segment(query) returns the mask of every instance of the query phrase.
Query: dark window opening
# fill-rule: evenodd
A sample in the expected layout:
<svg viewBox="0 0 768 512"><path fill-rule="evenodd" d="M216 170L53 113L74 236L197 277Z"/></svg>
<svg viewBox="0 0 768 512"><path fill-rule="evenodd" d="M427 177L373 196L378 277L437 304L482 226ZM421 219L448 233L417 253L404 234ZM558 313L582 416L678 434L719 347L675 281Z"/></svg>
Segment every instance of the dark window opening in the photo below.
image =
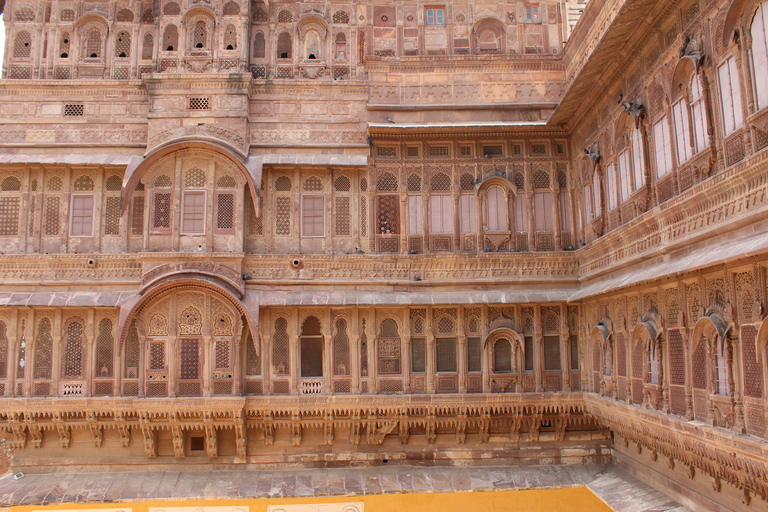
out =
<svg viewBox="0 0 768 512"><path fill-rule="evenodd" d="M200 436L190 437L190 451L205 451L205 438Z"/></svg>

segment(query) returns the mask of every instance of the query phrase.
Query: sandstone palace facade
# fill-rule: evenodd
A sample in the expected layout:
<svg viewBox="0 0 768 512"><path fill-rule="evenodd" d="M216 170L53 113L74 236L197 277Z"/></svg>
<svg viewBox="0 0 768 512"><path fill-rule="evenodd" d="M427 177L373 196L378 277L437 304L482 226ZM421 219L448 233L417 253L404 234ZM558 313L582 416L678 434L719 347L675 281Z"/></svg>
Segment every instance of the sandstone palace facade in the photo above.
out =
<svg viewBox="0 0 768 512"><path fill-rule="evenodd" d="M768 3L757 0L648 0L463 2L192 0L5 0L6 45L0 101L0 426L15 470L34 471L166 467L282 467L360 464L557 464L618 463L686 504L708 510L765 510L768 492Z"/></svg>

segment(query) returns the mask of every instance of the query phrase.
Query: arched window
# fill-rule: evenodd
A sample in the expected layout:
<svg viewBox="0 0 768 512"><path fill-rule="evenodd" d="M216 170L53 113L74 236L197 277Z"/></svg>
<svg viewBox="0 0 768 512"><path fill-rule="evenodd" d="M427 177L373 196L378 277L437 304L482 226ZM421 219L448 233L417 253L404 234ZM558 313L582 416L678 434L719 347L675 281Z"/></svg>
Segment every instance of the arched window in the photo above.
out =
<svg viewBox="0 0 768 512"><path fill-rule="evenodd" d="M192 47L195 49L203 49L208 46L207 41L207 29L206 25L204 21L198 21L195 25L193 32L192 43Z"/></svg>
<svg viewBox="0 0 768 512"><path fill-rule="evenodd" d="M96 361L94 366L94 370L96 377L113 377L113 361L114 339L112 333L112 321L108 319L102 319L99 323L99 328L98 337L96 341Z"/></svg>
<svg viewBox="0 0 768 512"><path fill-rule="evenodd" d="M690 90L690 100L691 116L693 124L693 129L695 152L697 153L705 149L709 143L709 139L707 131L706 110L703 92L699 77L695 74L692 78Z"/></svg>
<svg viewBox="0 0 768 512"><path fill-rule="evenodd" d="M14 41L13 54L13 58L26 58L30 57L31 53L31 37L29 31L21 31L16 34Z"/></svg>
<svg viewBox="0 0 768 512"><path fill-rule="evenodd" d="M287 59L291 58L292 52L292 41L291 36L288 32L283 32L278 36L277 49L277 58L282 59Z"/></svg>
<svg viewBox="0 0 768 512"><path fill-rule="evenodd" d="M626 201L629 197L633 189L632 184L632 175L629 157L629 150L625 149L619 153L616 160L620 186L620 198L622 202Z"/></svg>
<svg viewBox="0 0 768 512"><path fill-rule="evenodd" d="M227 50L233 50L237 48L237 31L233 24L228 24L225 30L223 41L224 49Z"/></svg>
<svg viewBox="0 0 768 512"><path fill-rule="evenodd" d="M347 331L347 321L342 318L336 320L335 326L336 330L333 342L333 351L334 355L333 370L334 375L343 376L350 374L349 345L349 337Z"/></svg>
<svg viewBox="0 0 768 512"><path fill-rule="evenodd" d="M494 343L493 354L493 369L494 373L508 373L513 371L512 357L513 355L512 344L507 338L500 338Z"/></svg>
<svg viewBox="0 0 768 512"><path fill-rule="evenodd" d="M63 357L62 362L62 378L81 378L83 375L83 353L84 329L83 322L78 319L73 319L68 322L66 328L66 337Z"/></svg>
<svg viewBox="0 0 768 512"><path fill-rule="evenodd" d="M130 57L131 43L131 38L130 34L126 31L121 31L116 35L115 42L115 57L121 58Z"/></svg>
<svg viewBox="0 0 768 512"><path fill-rule="evenodd" d="M253 48L253 57L261 59L265 57L265 50L266 46L265 37L263 32L257 32L254 37Z"/></svg>
<svg viewBox="0 0 768 512"><path fill-rule="evenodd" d="M735 57L731 56L717 68L720 89L721 109L725 134L728 135L743 125L743 115L739 76Z"/></svg>
<svg viewBox="0 0 768 512"><path fill-rule="evenodd" d="M534 217L534 230L538 232L549 232L554 231L554 214L552 194L550 187L550 177L548 173L544 171L537 171L533 177L533 185L535 190L533 195Z"/></svg>
<svg viewBox="0 0 768 512"><path fill-rule="evenodd" d="M142 49L142 59L148 60L153 58L153 35L150 33L146 33L144 37Z"/></svg>
<svg viewBox="0 0 768 512"><path fill-rule="evenodd" d="M178 30L176 26L172 24L165 27L163 38L163 44L162 48L166 51L176 51L178 47Z"/></svg>
<svg viewBox="0 0 768 512"><path fill-rule="evenodd" d="M33 375L35 379L51 379L52 375L52 348L51 321L47 318L41 319L38 327L37 338L35 341L34 367L34 371Z"/></svg>
<svg viewBox="0 0 768 512"><path fill-rule="evenodd" d="M613 356L610 342L606 341L604 346L603 359L603 376L611 376L612 374Z"/></svg>
<svg viewBox="0 0 768 512"><path fill-rule="evenodd" d="M493 186L488 189L486 200L487 226L487 230L491 232L500 231L507 231L509 228L509 216L505 191L499 186Z"/></svg>
<svg viewBox="0 0 768 512"><path fill-rule="evenodd" d="M315 30L308 30L304 37L304 58L310 60L321 59L321 38L319 33Z"/></svg>
<svg viewBox="0 0 768 512"><path fill-rule="evenodd" d="M639 129L635 127L632 132L631 145L632 143L632 156L633 178L634 190L637 190L645 185L645 158L643 140L642 135Z"/></svg>
<svg viewBox="0 0 768 512"><path fill-rule="evenodd" d="M378 347L379 371L380 374L401 374L401 343L396 322L391 319L386 319L381 323Z"/></svg>
<svg viewBox="0 0 768 512"><path fill-rule="evenodd" d="M686 100L683 95L672 107L674 127L675 127L675 135L677 147L678 164L685 162L692 156L690 127Z"/></svg>
<svg viewBox="0 0 768 512"><path fill-rule="evenodd" d="M658 122L653 125L653 130L656 170L657 178L662 178L671 172L673 167L672 158L671 140L668 123L665 115Z"/></svg>
<svg viewBox="0 0 768 512"><path fill-rule="evenodd" d="M715 381L713 391L717 394L727 396L731 395L729 383L730 370L728 362L727 347L723 337L718 335L715 342L713 364L714 362L714 371Z"/></svg>
<svg viewBox="0 0 768 512"><path fill-rule="evenodd" d="M660 377L661 357L659 344L652 340L649 342L648 359L648 381L652 384L660 384Z"/></svg>
<svg viewBox="0 0 768 512"><path fill-rule="evenodd" d="M289 337L287 331L288 324L287 319L283 317L278 317L274 323L274 331L272 339L272 362L275 375L290 375L289 356Z"/></svg>
<svg viewBox="0 0 768 512"><path fill-rule="evenodd" d="M338 33L336 37L335 44L335 59L340 60L347 60L347 47L346 36L342 33Z"/></svg>
<svg viewBox="0 0 768 512"><path fill-rule="evenodd" d="M305 319L302 327L300 341L300 352L301 377L323 377L323 339L319 320L315 316L310 316Z"/></svg>
<svg viewBox="0 0 768 512"><path fill-rule="evenodd" d="M102 55L102 36L100 30L94 28L90 30L87 34L85 45L85 58L100 58Z"/></svg>
<svg viewBox="0 0 768 512"><path fill-rule="evenodd" d="M756 101L756 109L761 109L768 105L768 6L766 2L762 2L758 7L754 17L750 31L752 42L751 54L753 70Z"/></svg>
<svg viewBox="0 0 768 512"><path fill-rule="evenodd" d="M500 39L494 31L494 30L489 27L485 27L478 32L477 39L477 49L479 53L494 53L500 50Z"/></svg>

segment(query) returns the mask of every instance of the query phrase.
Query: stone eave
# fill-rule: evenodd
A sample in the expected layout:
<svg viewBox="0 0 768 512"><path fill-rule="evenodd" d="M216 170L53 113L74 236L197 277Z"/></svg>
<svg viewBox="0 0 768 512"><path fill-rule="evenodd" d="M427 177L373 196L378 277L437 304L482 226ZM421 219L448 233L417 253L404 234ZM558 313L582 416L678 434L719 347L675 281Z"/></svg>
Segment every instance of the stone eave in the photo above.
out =
<svg viewBox="0 0 768 512"><path fill-rule="evenodd" d="M368 123L369 136L390 140L419 137L435 137L446 136L471 138L475 137L496 138L515 136L536 137L568 137L567 132L558 127L550 126L541 121L520 122L495 122L485 123L481 122L461 123L408 123L396 124Z"/></svg>
<svg viewBox="0 0 768 512"><path fill-rule="evenodd" d="M618 2L590 2L585 10L585 15L579 23L564 53L566 60L570 58L567 68L567 89L563 99L549 120L549 124L572 126L581 120L593 106L595 99L603 97L598 92L606 85L628 57L629 50L646 37L647 30L653 26L652 21L672 9L678 2L674 0L661 5L653 0L618 0ZM589 20L595 23L601 21L601 13L603 18L600 29L589 32ZM591 53L589 44L592 40L594 45ZM584 101L589 97L593 101Z"/></svg>

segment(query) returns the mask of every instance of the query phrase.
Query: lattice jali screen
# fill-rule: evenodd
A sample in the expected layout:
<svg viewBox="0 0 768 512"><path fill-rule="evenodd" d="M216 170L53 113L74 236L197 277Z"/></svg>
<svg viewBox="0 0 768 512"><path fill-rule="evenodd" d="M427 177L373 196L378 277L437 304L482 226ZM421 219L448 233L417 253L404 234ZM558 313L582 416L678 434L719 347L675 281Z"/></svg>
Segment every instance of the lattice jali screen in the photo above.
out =
<svg viewBox="0 0 768 512"><path fill-rule="evenodd" d="M482 371L482 339L478 337L467 337L467 372L478 372Z"/></svg>
<svg viewBox="0 0 768 512"><path fill-rule="evenodd" d="M347 321L341 318L336 321L335 326L336 332L333 341L333 374L337 376L350 375L349 342L349 337L347 333Z"/></svg>
<svg viewBox="0 0 768 512"><path fill-rule="evenodd" d="M165 341L153 341L149 343L149 370L163 370L166 368L165 345Z"/></svg>
<svg viewBox="0 0 768 512"><path fill-rule="evenodd" d="M533 176L533 188L538 189L546 189L550 188L550 177L548 172L542 170L536 171Z"/></svg>
<svg viewBox="0 0 768 512"><path fill-rule="evenodd" d="M253 340L249 332L245 340L246 346L246 362L245 367L247 376L260 376L262 371L261 368L261 358L257 353L253 343Z"/></svg>
<svg viewBox="0 0 768 512"><path fill-rule="evenodd" d="M158 229L165 228L170 228L171 210L171 193L154 193L154 204L153 227Z"/></svg>
<svg viewBox="0 0 768 512"><path fill-rule="evenodd" d="M561 361L560 340L559 336L543 336L544 367L544 371L561 370Z"/></svg>
<svg viewBox="0 0 768 512"><path fill-rule="evenodd" d="M350 207L350 198L342 196L335 198L335 211L334 220L335 236L351 236Z"/></svg>
<svg viewBox="0 0 768 512"><path fill-rule="evenodd" d="M94 188L94 183L92 178L88 175L81 175L75 179L73 186L74 191L92 191Z"/></svg>
<svg viewBox="0 0 768 512"><path fill-rule="evenodd" d="M400 228L399 197L394 195L377 196L377 230L378 234L400 234Z"/></svg>
<svg viewBox="0 0 768 512"><path fill-rule="evenodd" d="M402 380L385 379L379 380L379 392L383 394L390 394L401 393L403 390Z"/></svg>
<svg viewBox="0 0 768 512"><path fill-rule="evenodd" d="M120 197L107 197L106 200L104 227L104 234L107 236L118 236L120 233Z"/></svg>
<svg viewBox="0 0 768 512"><path fill-rule="evenodd" d="M153 35L150 33L145 33L142 46L142 51L141 58L145 60L150 60L153 56Z"/></svg>
<svg viewBox="0 0 768 512"><path fill-rule="evenodd" d="M275 220L275 236L290 236L291 232L291 197L276 197Z"/></svg>
<svg viewBox="0 0 768 512"><path fill-rule="evenodd" d="M408 176L407 181L407 190L410 192L416 192L421 191L421 187L422 185L421 180L421 176L417 173L413 173Z"/></svg>
<svg viewBox="0 0 768 512"><path fill-rule="evenodd" d="M560 328L559 329L560 306L542 306L541 311L543 332L559 332Z"/></svg>
<svg viewBox="0 0 768 512"><path fill-rule="evenodd" d="M349 177L343 175L337 177L334 182L334 188L336 192L349 192L351 189L351 182Z"/></svg>
<svg viewBox="0 0 768 512"><path fill-rule="evenodd" d="M456 338L435 338L435 352L436 368L437 372L454 372L458 371L457 360L457 345Z"/></svg>
<svg viewBox="0 0 768 512"><path fill-rule="evenodd" d="M744 395L749 397L762 398L763 394L763 377L760 358L756 352L755 342L756 332L754 325L744 325L741 329L741 338L743 358L744 386Z"/></svg>
<svg viewBox="0 0 768 512"><path fill-rule="evenodd" d="M19 216L19 211L20 197L0 197L0 235L12 236L18 234Z"/></svg>
<svg viewBox="0 0 768 512"><path fill-rule="evenodd" d="M217 223L216 225L217 229L226 230L230 230L234 228L234 218L235 208L234 193L219 193L217 196Z"/></svg>
<svg viewBox="0 0 768 512"><path fill-rule="evenodd" d="M102 319L99 323L99 331L96 343L96 356L95 373L97 377L113 377L113 363L114 339L112 333L112 321L109 319Z"/></svg>
<svg viewBox="0 0 768 512"><path fill-rule="evenodd" d="M738 313L741 323L748 323L752 320L754 301L754 280L752 272L736 273L736 292L738 303Z"/></svg>
<svg viewBox="0 0 768 512"><path fill-rule="evenodd" d="M247 380L245 383L245 395L259 395L263 394L263 385L261 380Z"/></svg>
<svg viewBox="0 0 768 512"><path fill-rule="evenodd" d="M394 173L386 172L382 172L379 177L377 181L377 189L380 191L398 191L398 180Z"/></svg>
<svg viewBox="0 0 768 512"><path fill-rule="evenodd" d="M397 328L396 321L387 319L382 322L379 340L379 349L378 353L379 365L379 373L384 374L399 374L401 362L401 343Z"/></svg>
<svg viewBox="0 0 768 512"><path fill-rule="evenodd" d="M139 236L143 235L144 225L144 196L135 196L133 199L131 226L131 235L135 236Z"/></svg>
<svg viewBox="0 0 768 512"><path fill-rule="evenodd" d="M167 382L159 381L154 382L147 382L145 389L145 395L148 397L164 397L168 396L168 389Z"/></svg>
<svg viewBox="0 0 768 512"><path fill-rule="evenodd" d="M0 378L7 378L8 348L8 340L6 332L6 327L4 323L0 322Z"/></svg>
<svg viewBox="0 0 768 512"><path fill-rule="evenodd" d="M195 380L200 378L200 339L180 339L180 378L183 380Z"/></svg>
<svg viewBox="0 0 768 512"><path fill-rule="evenodd" d="M45 219L44 234L47 236L55 236L59 234L61 222L60 215L60 197L54 196L47 196L45 203Z"/></svg>
<svg viewBox="0 0 768 512"><path fill-rule="evenodd" d="M511 372L513 367L512 360L512 344L507 338L500 338L494 343L493 352L493 373L500 373Z"/></svg>
<svg viewBox="0 0 768 512"><path fill-rule="evenodd" d="M101 32L97 29L91 29L87 35L85 46L85 56L88 58L101 58L102 41L102 37Z"/></svg>
<svg viewBox="0 0 768 512"><path fill-rule="evenodd" d="M115 43L114 41L115 55L116 57L121 58L129 57L131 48L131 37L129 33L125 31L120 31L116 36Z"/></svg>
<svg viewBox="0 0 768 512"><path fill-rule="evenodd" d="M78 378L83 376L83 346L84 328L81 320L72 320L67 323L65 349L62 364L62 378Z"/></svg>
<svg viewBox="0 0 768 512"><path fill-rule="evenodd" d="M453 320L446 316L438 318L436 323L437 327L437 332L441 334L452 334L455 330L455 325Z"/></svg>
<svg viewBox="0 0 768 512"><path fill-rule="evenodd" d="M272 362L275 375L287 375L290 373L289 358L289 337L287 331L287 319L280 317L275 320L275 329L272 339L273 351Z"/></svg>
<svg viewBox="0 0 768 512"><path fill-rule="evenodd" d="M368 233L368 198L363 194L360 198L360 234L362 237L366 237Z"/></svg>
<svg viewBox="0 0 768 512"><path fill-rule="evenodd" d="M230 369L230 340L216 340L215 343L215 369Z"/></svg>
<svg viewBox="0 0 768 512"><path fill-rule="evenodd" d="M627 371L627 363L626 359L627 355L627 344L624 338L623 333L616 333L616 337L617 369L617 375L620 377L626 377Z"/></svg>
<svg viewBox="0 0 768 512"><path fill-rule="evenodd" d="M14 43L13 58L26 58L30 57L31 51L31 37L29 31L21 31L16 34L14 39Z"/></svg>

